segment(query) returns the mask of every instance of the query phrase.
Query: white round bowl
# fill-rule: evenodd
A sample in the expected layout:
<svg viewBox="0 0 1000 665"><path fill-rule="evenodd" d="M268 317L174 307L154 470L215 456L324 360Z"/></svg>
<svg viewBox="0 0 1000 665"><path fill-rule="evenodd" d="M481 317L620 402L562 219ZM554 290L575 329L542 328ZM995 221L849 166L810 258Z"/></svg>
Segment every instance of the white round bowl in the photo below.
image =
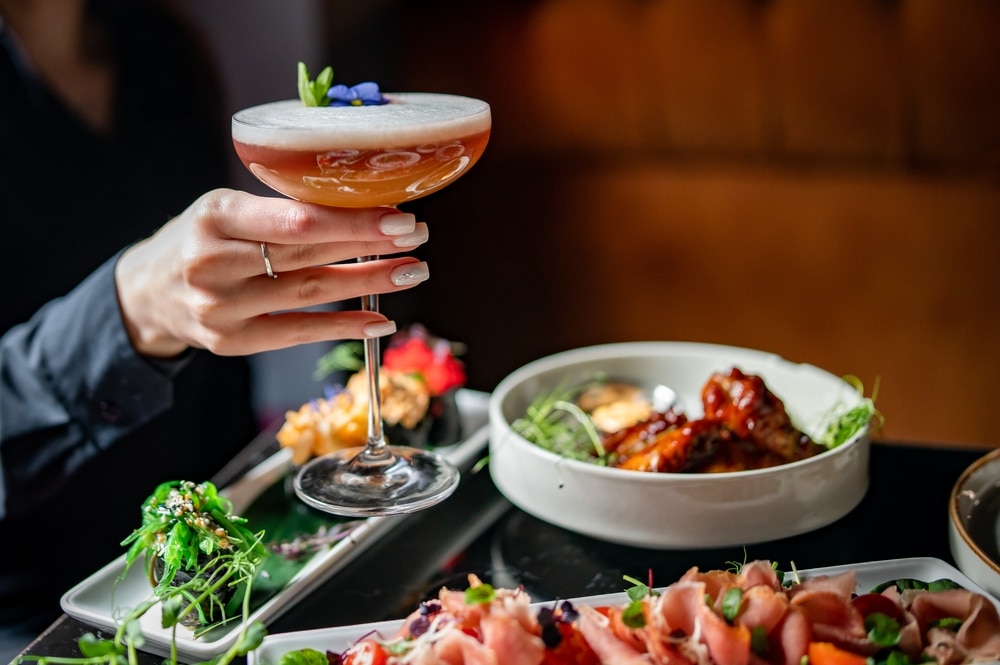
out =
<svg viewBox="0 0 1000 665"><path fill-rule="evenodd" d="M844 516L860 502L868 487L869 436L867 427L842 445L807 459L768 469L713 474L649 473L605 467L564 458L523 439L510 426L540 393L591 378L597 372L642 384L670 386L679 396L681 409L691 420L702 416L701 389L713 373L734 367L761 376L772 392L782 399L793 424L815 438L833 412L842 412L861 403L857 390L843 379L810 365L791 363L774 354L720 345L671 342L635 342L580 348L537 360L513 372L499 384L490 399L490 472L497 487L513 504L541 519L564 528L599 539L634 546L673 549L731 546L779 539L820 528Z"/></svg>
<svg viewBox="0 0 1000 665"><path fill-rule="evenodd" d="M950 549L957 565L967 576L995 596L1000 598L1000 559L995 558L1000 547L1000 449L996 449L980 458L966 469L956 482L951 493L949 508L949 537Z"/></svg>

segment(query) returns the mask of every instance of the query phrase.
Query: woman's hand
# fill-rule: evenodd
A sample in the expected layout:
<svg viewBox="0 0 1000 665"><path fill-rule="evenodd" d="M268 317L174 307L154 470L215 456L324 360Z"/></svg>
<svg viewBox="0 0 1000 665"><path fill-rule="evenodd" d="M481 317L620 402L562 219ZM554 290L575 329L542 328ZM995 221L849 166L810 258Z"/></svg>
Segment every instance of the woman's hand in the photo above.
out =
<svg viewBox="0 0 1000 665"><path fill-rule="evenodd" d="M385 258L368 262L350 262L362 256L395 254L413 249L428 239L427 227L412 216L390 208L336 209L279 198L266 198L231 190L216 190L206 194L152 236L126 251L117 265L116 280L121 310L132 343L141 354L157 357L172 357L193 346L221 355L243 355L319 341L383 336L395 332L395 324L381 314L361 311L302 311L313 306L374 294L390 293L411 287L428 278L427 265L411 257ZM276 280L267 274L261 243L266 243L267 255Z"/></svg>

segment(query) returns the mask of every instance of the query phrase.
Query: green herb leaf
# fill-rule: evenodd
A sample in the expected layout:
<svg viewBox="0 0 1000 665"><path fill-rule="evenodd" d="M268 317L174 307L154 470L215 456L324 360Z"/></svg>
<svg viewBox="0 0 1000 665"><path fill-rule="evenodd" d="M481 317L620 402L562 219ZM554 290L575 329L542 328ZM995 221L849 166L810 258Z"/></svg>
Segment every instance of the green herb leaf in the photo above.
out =
<svg viewBox="0 0 1000 665"><path fill-rule="evenodd" d="M577 396L587 388L607 380L603 374L598 374L592 379L571 388L562 383L550 392L539 394L526 410L525 415L511 423L512 429L529 441L556 454L573 459L604 465L608 463L607 454L592 419L573 402Z"/></svg>
<svg viewBox="0 0 1000 665"><path fill-rule="evenodd" d="M884 665L913 665L908 655L898 650L892 650L884 660ZM937 661L931 660L932 664Z"/></svg>
<svg viewBox="0 0 1000 665"><path fill-rule="evenodd" d="M872 642L880 647L889 647L896 646L900 640L900 625L896 620L882 613L877 612L871 614L865 618L865 626L868 633L868 637Z"/></svg>
<svg viewBox="0 0 1000 665"><path fill-rule="evenodd" d="M778 568L778 562L774 561L771 565L772 569L775 573L779 586L784 586L785 572Z"/></svg>
<svg viewBox="0 0 1000 665"><path fill-rule="evenodd" d="M835 448L850 440L874 420L880 425L884 421L882 414L875 408L875 400L878 390L877 380L871 397L864 397L864 388L859 378L852 376L844 376L844 380L852 384L858 392L861 399L859 404L842 413L836 414L829 419L824 430L817 438L817 442L829 448Z"/></svg>
<svg viewBox="0 0 1000 665"><path fill-rule="evenodd" d="M123 627L127 642L130 648L141 649L145 644L145 637L142 631L141 624L138 617L132 617L125 622Z"/></svg>
<svg viewBox="0 0 1000 665"><path fill-rule="evenodd" d="M323 69L314 81L310 79L309 72L305 64L301 60L298 64L297 77L297 84L299 96L304 105L310 107L321 107L329 105L330 101L327 94L333 79L333 70L329 66Z"/></svg>
<svg viewBox="0 0 1000 665"><path fill-rule="evenodd" d="M767 631L764 626L758 625L751 630L751 651L758 656L766 659L770 654L770 646L767 637Z"/></svg>
<svg viewBox="0 0 1000 665"><path fill-rule="evenodd" d="M466 604L470 605L481 604L485 604L490 602L494 599L496 594L493 586L488 584L481 584L474 587L470 587L465 591L464 598Z"/></svg>
<svg viewBox="0 0 1000 665"><path fill-rule="evenodd" d="M413 649L413 641L410 639L402 639L384 643L381 645L387 654L394 656L403 656Z"/></svg>
<svg viewBox="0 0 1000 665"><path fill-rule="evenodd" d="M927 581L911 578L899 578L887 581L877 585L871 589L871 593L881 593L887 589L895 586L899 591L912 590L921 590L934 592L961 588L961 586L952 580L944 578L928 582Z"/></svg>
<svg viewBox="0 0 1000 665"><path fill-rule="evenodd" d="M240 636L235 646L237 655L244 656L259 647L267 633L266 629L263 623L259 621L254 621L249 626Z"/></svg>
<svg viewBox="0 0 1000 665"><path fill-rule="evenodd" d="M633 585L624 591L631 601L636 601L648 597L658 595L657 592L648 585L633 577L624 574L623 579Z"/></svg>
<svg viewBox="0 0 1000 665"><path fill-rule="evenodd" d="M927 584L927 590L931 592L937 592L962 588L959 584L949 579L944 578L932 581Z"/></svg>
<svg viewBox="0 0 1000 665"><path fill-rule="evenodd" d="M629 604L622 613L622 620L625 625L632 628L643 628L646 624L644 613L644 603L640 600L636 600Z"/></svg>
<svg viewBox="0 0 1000 665"><path fill-rule="evenodd" d="M161 603L161 624L164 629L170 628L178 624L182 612L187 605L186 600L178 595L165 597Z"/></svg>
<svg viewBox="0 0 1000 665"><path fill-rule="evenodd" d="M119 650L113 640L107 639L101 639L92 633L85 633L78 641L78 646L81 652L85 657L92 658L99 658L118 653Z"/></svg>
<svg viewBox="0 0 1000 665"><path fill-rule="evenodd" d="M955 617L945 617L933 621L929 624L933 627L937 627L957 632L961 627L963 623L962 619Z"/></svg>
<svg viewBox="0 0 1000 665"><path fill-rule="evenodd" d="M328 660L325 653L311 648L305 648L303 649L287 652L281 656L278 665L328 665Z"/></svg>
<svg viewBox="0 0 1000 665"><path fill-rule="evenodd" d="M320 381L329 375L337 371L357 372L364 368L364 351L363 342L357 341L347 341L337 345L319 359L313 375L314 380Z"/></svg>
<svg viewBox="0 0 1000 665"><path fill-rule="evenodd" d="M726 591L722 598L721 607L722 614L725 620L730 624L734 622L739 613L741 607L743 596L743 591L738 587L733 587Z"/></svg>

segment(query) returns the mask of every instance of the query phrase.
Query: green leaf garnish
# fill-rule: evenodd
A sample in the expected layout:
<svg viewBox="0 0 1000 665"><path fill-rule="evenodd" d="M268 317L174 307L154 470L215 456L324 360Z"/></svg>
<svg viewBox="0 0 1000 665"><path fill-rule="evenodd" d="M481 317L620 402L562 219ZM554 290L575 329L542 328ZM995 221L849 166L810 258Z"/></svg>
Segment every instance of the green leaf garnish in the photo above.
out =
<svg viewBox="0 0 1000 665"><path fill-rule="evenodd" d="M384 643L381 645L387 654L393 656L404 656L412 650L414 645L412 639L407 638Z"/></svg>
<svg viewBox="0 0 1000 665"><path fill-rule="evenodd" d="M751 651L758 656L766 659L770 654L770 646L767 637L767 631L764 626L758 625L751 630Z"/></svg>
<svg viewBox="0 0 1000 665"><path fill-rule="evenodd" d="M913 665L908 655L898 650L892 650L884 660L884 665ZM936 663L936 660L925 661L925 662Z"/></svg>
<svg viewBox="0 0 1000 665"><path fill-rule="evenodd" d="M735 620L739 613L742 604L743 596L743 591L738 587L734 587L727 590L723 596L721 604L721 609L723 617L730 624Z"/></svg>
<svg viewBox="0 0 1000 665"><path fill-rule="evenodd" d="M82 654L89 658L101 658L111 655L115 653L115 646L111 640L100 639L92 633L86 633L78 641L78 646Z"/></svg>
<svg viewBox="0 0 1000 665"><path fill-rule="evenodd" d="M628 605L622 613L622 620L625 625L632 628L641 628L646 625L644 613L644 609L642 601L636 600Z"/></svg>
<svg viewBox="0 0 1000 665"><path fill-rule="evenodd" d="M328 660L325 652L322 652L315 649L307 648L296 650L284 653L279 660L278 665L328 665Z"/></svg>
<svg viewBox="0 0 1000 665"><path fill-rule="evenodd" d="M465 592L464 597L465 603L470 605L481 604L485 604L490 602L494 599L496 594L493 586L488 584L481 584L474 587L469 587Z"/></svg>
<svg viewBox="0 0 1000 665"><path fill-rule="evenodd" d="M627 575L623 575L623 579L633 585L624 590L631 603L623 610L622 617L623 623L628 626L634 628L640 628L646 625L643 606L644 606L643 599L659 595L658 592L649 585L633 577Z"/></svg>
<svg viewBox="0 0 1000 665"><path fill-rule="evenodd" d="M865 627L867 631L868 637L872 642L880 647L891 647L897 645L900 640L900 625L896 620L882 613L875 612L865 618Z"/></svg>
<svg viewBox="0 0 1000 665"><path fill-rule="evenodd" d="M963 623L962 619L955 617L946 617L932 621L930 625L933 627L937 627L957 632L961 627Z"/></svg>
<svg viewBox="0 0 1000 665"><path fill-rule="evenodd" d="M320 358L317 362L317 366L313 375L314 380L320 381L337 371L357 372L364 368L364 351L363 342L353 340L338 344Z"/></svg>
<svg viewBox="0 0 1000 665"><path fill-rule="evenodd" d="M627 575L623 575L623 579L633 585L625 589L626 594L630 600L635 601L648 597L652 597L658 595L657 591L647 584L633 577Z"/></svg>
<svg viewBox="0 0 1000 665"><path fill-rule="evenodd" d="M875 401L878 391L879 383L877 379L871 397L864 397L864 390L862 382L856 376L846 376L842 378L854 386L861 398L860 404L832 418L816 441L827 448L834 448L841 445L849 440L874 420L880 427L884 420L883 415L875 408Z"/></svg>
<svg viewBox="0 0 1000 665"><path fill-rule="evenodd" d="M235 648L239 656L245 656L252 651L259 647L267 633L266 629L263 623L256 621L251 623L247 630L242 633L236 643Z"/></svg>
<svg viewBox="0 0 1000 665"><path fill-rule="evenodd" d="M577 460L607 465L608 459L599 434L590 417L574 403L575 398L588 387L602 382L607 379L602 373L591 380L572 387L562 383L550 392L539 394L526 410L525 415L511 423L512 429L527 440L558 455Z"/></svg>
<svg viewBox="0 0 1000 665"><path fill-rule="evenodd" d="M298 64L298 79L297 83L299 98L306 107L324 107L329 105L330 101L327 94L333 79L333 69L328 66L322 70L315 80L311 80L308 69L301 60Z"/></svg>
<svg viewBox="0 0 1000 665"><path fill-rule="evenodd" d="M881 593L887 589L895 586L899 591L912 590L922 590L935 592L962 588L959 584L949 579L943 578L931 581L926 581L910 578L897 578L899 579L889 580L873 587L870 593Z"/></svg>

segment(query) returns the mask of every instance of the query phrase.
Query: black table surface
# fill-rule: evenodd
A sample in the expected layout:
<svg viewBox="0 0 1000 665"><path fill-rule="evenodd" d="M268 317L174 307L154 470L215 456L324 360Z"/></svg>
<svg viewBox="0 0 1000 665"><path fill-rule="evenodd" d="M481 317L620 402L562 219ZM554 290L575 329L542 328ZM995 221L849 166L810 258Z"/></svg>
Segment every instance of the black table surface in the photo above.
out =
<svg viewBox="0 0 1000 665"><path fill-rule="evenodd" d="M716 549L660 550L621 546L573 533L535 518L511 505L496 489L487 471L465 473L458 491L444 503L406 518L316 590L297 601L283 614L267 624L269 634L400 618L410 613L420 601L436 595L440 587L465 588L470 572L499 588L522 586L538 601L623 591L625 575L666 585L694 566L704 569L727 568L729 563L768 558L786 570L792 564L801 569L911 557L932 557L954 564L948 545L948 499L953 486L962 472L989 449L876 442L871 448L869 489L861 503L845 517L816 531L777 541ZM27 648L27 655L77 656L76 639L95 628L64 615ZM162 663L159 657L149 656L145 663Z"/></svg>

